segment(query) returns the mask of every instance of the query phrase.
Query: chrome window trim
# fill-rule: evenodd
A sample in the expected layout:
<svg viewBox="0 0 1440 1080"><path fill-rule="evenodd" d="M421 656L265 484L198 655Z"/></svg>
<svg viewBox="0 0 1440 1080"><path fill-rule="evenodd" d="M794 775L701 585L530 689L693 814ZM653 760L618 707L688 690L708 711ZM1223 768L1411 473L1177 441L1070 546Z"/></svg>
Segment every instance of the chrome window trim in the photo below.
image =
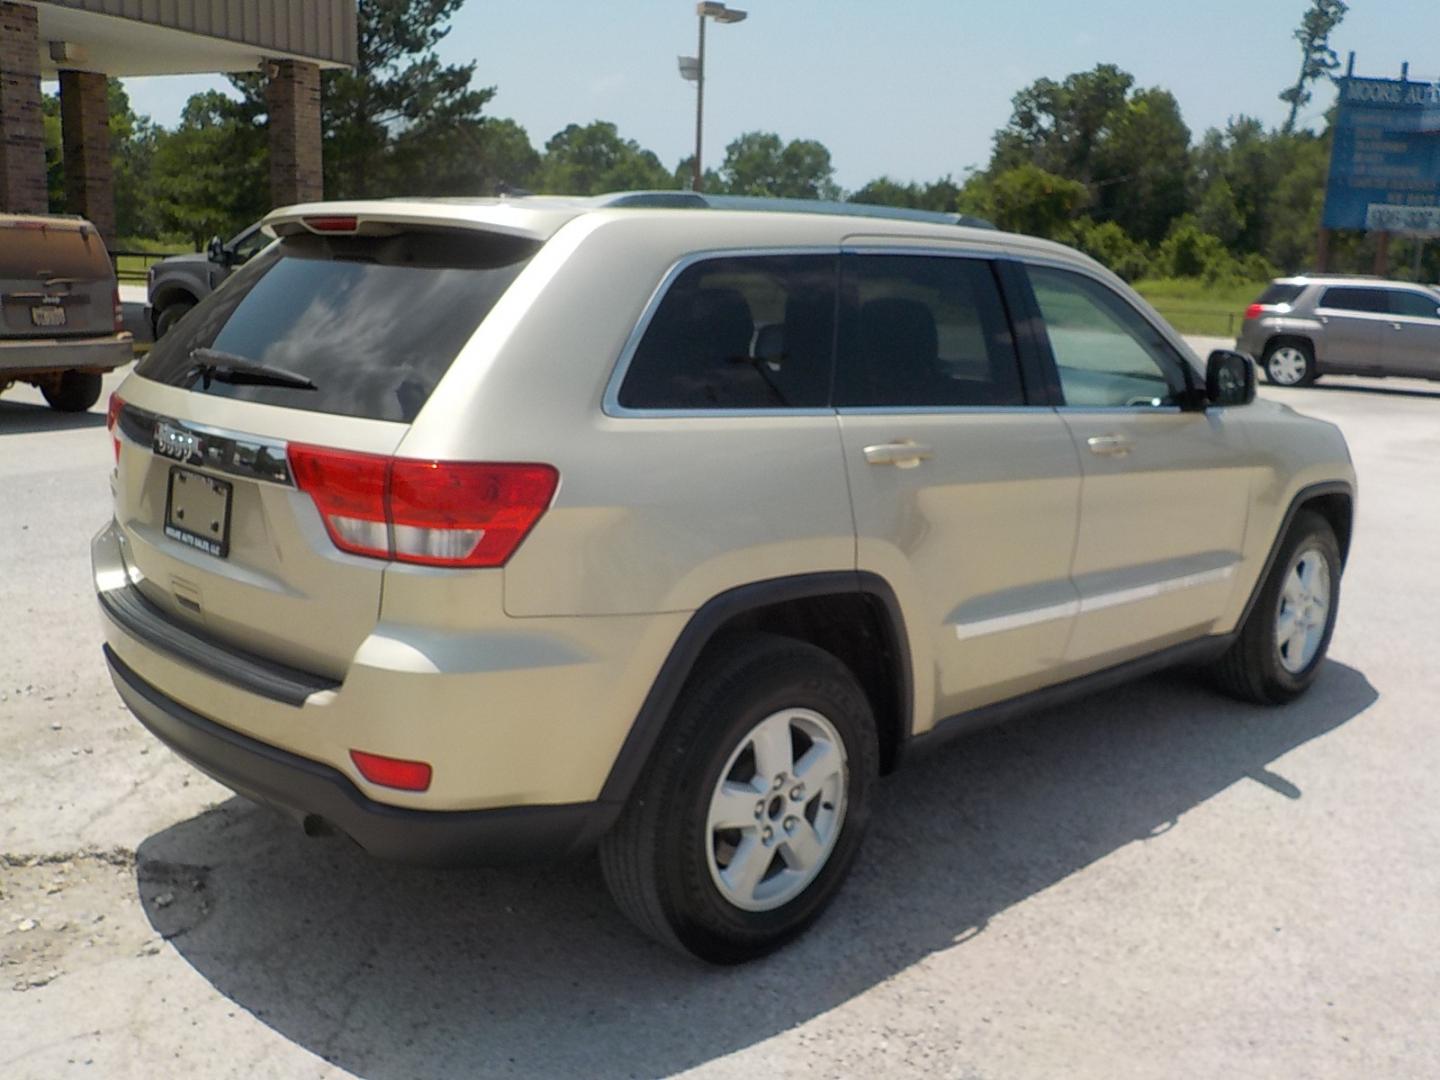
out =
<svg viewBox="0 0 1440 1080"><path fill-rule="evenodd" d="M225 475L292 488L296 487L288 462L288 445L286 441L175 419L126 403L116 425L116 434L175 464L204 469ZM161 425L172 431L196 439L195 447L181 456L160 451L156 444L157 432Z"/></svg>
<svg viewBox="0 0 1440 1080"><path fill-rule="evenodd" d="M837 415L862 417L879 416L976 415L1002 414L1007 415L1026 415L1053 414L1055 410L1053 406L1023 405L1007 406L843 406L832 411Z"/></svg>
<svg viewBox="0 0 1440 1080"><path fill-rule="evenodd" d="M841 256L840 246L833 245L746 247L730 249L710 249L686 254L671 265L649 297L635 326L629 334L605 388L602 398L602 413L608 417L622 419L676 419L831 416L834 410L827 406L765 409L713 409L630 408L620 404L619 395L638 348L665 297L677 278L688 269L702 262L730 258L802 256L806 255Z"/></svg>

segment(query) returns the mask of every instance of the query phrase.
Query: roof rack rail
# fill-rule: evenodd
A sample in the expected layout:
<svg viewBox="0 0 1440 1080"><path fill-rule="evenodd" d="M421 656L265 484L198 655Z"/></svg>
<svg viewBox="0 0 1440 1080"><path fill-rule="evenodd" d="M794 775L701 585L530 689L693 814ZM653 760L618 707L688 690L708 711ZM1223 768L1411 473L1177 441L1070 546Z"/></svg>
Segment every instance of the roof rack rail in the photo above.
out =
<svg viewBox="0 0 1440 1080"><path fill-rule="evenodd" d="M822 200L724 195L714 195L690 191L665 190L610 193L596 197L595 205L610 208L624 207L737 210L821 214L913 221L988 229L996 228L992 223L975 216L878 205Z"/></svg>

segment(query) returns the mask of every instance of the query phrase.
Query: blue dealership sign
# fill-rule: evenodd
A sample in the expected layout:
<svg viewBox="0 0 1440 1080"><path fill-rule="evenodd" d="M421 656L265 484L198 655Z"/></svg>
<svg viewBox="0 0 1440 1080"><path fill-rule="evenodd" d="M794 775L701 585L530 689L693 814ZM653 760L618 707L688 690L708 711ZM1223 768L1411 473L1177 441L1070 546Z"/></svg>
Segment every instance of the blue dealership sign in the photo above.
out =
<svg viewBox="0 0 1440 1080"><path fill-rule="evenodd" d="M1409 233L1440 233L1440 84L1347 77L1339 81L1339 105L1323 221L1325 228Z"/></svg>

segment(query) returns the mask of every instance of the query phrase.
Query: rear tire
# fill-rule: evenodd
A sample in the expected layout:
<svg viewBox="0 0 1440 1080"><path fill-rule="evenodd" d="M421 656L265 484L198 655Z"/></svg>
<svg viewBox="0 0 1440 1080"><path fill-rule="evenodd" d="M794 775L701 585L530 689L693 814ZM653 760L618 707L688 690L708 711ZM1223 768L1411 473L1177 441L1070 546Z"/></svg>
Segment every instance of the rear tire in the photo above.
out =
<svg viewBox="0 0 1440 1080"><path fill-rule="evenodd" d="M183 301L175 301L161 309L156 319L155 328L155 337L157 341L164 337L174 326L179 320L195 306L193 302Z"/></svg>
<svg viewBox="0 0 1440 1080"><path fill-rule="evenodd" d="M1325 660L1338 611L1342 566L1339 546L1331 526L1320 514L1303 510L1297 514L1250 613L1231 647L1211 668L1220 687L1237 699L1263 705L1280 705L1299 697L1315 680Z"/></svg>
<svg viewBox="0 0 1440 1080"><path fill-rule="evenodd" d="M1312 385L1318 378L1313 347L1306 341L1295 339L1278 339L1268 343L1265 349L1262 364L1268 381L1274 385L1291 387Z"/></svg>
<svg viewBox="0 0 1440 1080"><path fill-rule="evenodd" d="M42 383L40 388L43 396L52 409L62 412L85 412L99 400L102 387L102 376L97 372L64 371L58 378Z"/></svg>
<svg viewBox="0 0 1440 1080"><path fill-rule="evenodd" d="M688 684L641 780L615 828L600 842L600 860L605 879L619 907L636 926L660 943L715 964L734 964L762 956L796 936L817 918L838 891L857 854L868 821L879 762L878 736L869 701L849 669L833 656L807 643L770 634L750 633L717 641Z"/></svg>

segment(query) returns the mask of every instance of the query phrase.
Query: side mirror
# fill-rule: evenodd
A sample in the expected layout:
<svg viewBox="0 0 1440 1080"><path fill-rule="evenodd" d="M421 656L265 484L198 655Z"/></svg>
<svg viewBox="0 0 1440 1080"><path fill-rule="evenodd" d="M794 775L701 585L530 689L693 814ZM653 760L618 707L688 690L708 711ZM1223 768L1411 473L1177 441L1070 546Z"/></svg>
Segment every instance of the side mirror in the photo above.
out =
<svg viewBox="0 0 1440 1080"><path fill-rule="evenodd" d="M223 266L227 264L227 254L222 240L218 235L211 238L207 248L207 256L209 261Z"/></svg>
<svg viewBox="0 0 1440 1080"><path fill-rule="evenodd" d="M1214 350L1208 357L1206 374L1206 395L1212 405L1224 407L1250 404L1256 397L1256 372L1254 360L1246 354L1230 350Z"/></svg>

